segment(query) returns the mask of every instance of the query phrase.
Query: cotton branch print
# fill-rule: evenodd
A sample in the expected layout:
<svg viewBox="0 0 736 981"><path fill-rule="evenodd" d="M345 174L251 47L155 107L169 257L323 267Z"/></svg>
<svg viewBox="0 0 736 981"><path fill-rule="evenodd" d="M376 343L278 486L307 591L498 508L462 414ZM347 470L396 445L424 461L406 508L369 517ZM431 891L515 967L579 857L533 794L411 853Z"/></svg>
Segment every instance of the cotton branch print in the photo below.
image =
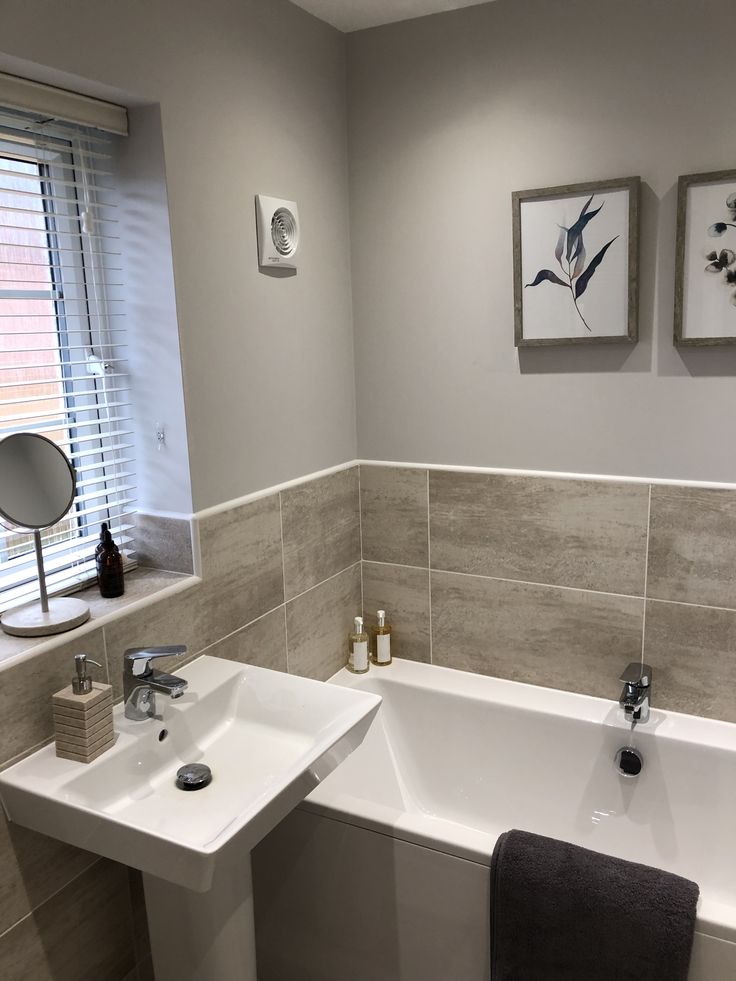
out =
<svg viewBox="0 0 736 981"><path fill-rule="evenodd" d="M586 321L577 302L587 289L591 279L603 261L608 250L619 236L616 236L600 249L586 266L586 251L584 241L584 233L587 226L602 211L605 201L596 210L589 210L593 202L593 194L585 204L576 222L568 228L560 225L558 239L554 254L561 271L561 276L549 269L540 270L532 283L526 284L525 288L535 287L545 282L560 286L569 291L576 312L586 329L592 333L592 329Z"/></svg>
<svg viewBox="0 0 736 981"><path fill-rule="evenodd" d="M732 249L724 248L719 251L709 251L706 256L708 264L705 268L705 272L717 274L723 273L722 283L731 288L736 287L736 252ZM736 193L731 193L726 200L726 207L730 221L719 221L711 225L708 229L708 235L713 238L719 238L729 233L736 240L733 230L736 229ZM731 294L730 302L736 307L736 289Z"/></svg>

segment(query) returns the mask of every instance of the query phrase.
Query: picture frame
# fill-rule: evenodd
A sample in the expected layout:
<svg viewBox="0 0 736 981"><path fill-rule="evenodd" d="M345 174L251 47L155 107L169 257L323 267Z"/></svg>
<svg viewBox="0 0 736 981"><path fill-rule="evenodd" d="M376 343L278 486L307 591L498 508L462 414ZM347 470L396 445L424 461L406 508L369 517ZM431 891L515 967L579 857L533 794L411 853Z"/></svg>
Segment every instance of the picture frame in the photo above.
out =
<svg viewBox="0 0 736 981"><path fill-rule="evenodd" d="M638 337L638 297L640 177L628 177L513 192L514 331L516 347L583 344L637 343Z"/></svg>
<svg viewBox="0 0 736 981"><path fill-rule="evenodd" d="M674 344L679 347L704 347L736 344L736 169L680 176L678 182L674 318Z"/></svg>

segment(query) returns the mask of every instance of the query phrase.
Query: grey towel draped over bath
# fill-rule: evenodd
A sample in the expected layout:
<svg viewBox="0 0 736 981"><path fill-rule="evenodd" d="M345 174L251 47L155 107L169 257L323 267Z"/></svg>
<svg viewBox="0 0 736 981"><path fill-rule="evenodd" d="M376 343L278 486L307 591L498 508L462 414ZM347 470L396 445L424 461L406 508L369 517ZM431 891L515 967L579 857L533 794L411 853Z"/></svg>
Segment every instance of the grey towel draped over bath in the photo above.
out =
<svg viewBox="0 0 736 981"><path fill-rule="evenodd" d="M618 859L554 839L516 830L500 835L491 863L491 981L660 981L687 981L699 892L698 886L689 880L647 866Z"/></svg>

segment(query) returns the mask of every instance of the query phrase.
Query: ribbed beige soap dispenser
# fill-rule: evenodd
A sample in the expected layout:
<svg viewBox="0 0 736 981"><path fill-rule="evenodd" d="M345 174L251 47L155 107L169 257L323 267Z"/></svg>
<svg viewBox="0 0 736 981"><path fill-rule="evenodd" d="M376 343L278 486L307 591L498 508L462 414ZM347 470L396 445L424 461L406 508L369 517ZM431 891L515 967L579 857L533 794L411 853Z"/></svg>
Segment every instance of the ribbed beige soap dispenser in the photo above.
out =
<svg viewBox="0 0 736 981"><path fill-rule="evenodd" d="M84 654L75 655L76 675L70 685L52 696L53 716L57 757L85 763L91 762L108 749L114 742L112 686L94 681L87 676L87 664L102 666Z"/></svg>

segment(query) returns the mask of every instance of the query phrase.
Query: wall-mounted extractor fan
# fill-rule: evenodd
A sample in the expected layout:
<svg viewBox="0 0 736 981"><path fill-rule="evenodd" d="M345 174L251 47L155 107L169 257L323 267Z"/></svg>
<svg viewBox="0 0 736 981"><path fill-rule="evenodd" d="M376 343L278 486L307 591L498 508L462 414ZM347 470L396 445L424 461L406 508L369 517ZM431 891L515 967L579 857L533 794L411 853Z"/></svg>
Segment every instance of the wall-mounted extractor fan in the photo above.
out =
<svg viewBox="0 0 736 981"><path fill-rule="evenodd" d="M264 266L278 266L289 268L297 268L296 256L298 251L300 234L298 210L296 202L260 195L256 195L256 201L259 255L259 265Z"/></svg>

